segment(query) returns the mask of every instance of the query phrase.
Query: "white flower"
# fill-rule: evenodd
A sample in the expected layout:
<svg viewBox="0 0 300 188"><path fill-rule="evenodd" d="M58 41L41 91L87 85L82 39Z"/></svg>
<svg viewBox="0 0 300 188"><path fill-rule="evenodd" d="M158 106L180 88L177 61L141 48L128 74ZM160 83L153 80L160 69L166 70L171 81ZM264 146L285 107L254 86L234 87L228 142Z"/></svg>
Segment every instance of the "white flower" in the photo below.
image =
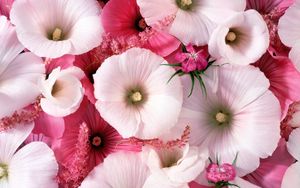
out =
<svg viewBox="0 0 300 188"><path fill-rule="evenodd" d="M182 105L182 86L179 78L175 77L168 83L169 78L175 73L174 69L168 66L161 64L168 64L165 60L148 50L136 48L133 48L120 55L113 56L105 60L94 76L95 85L95 98L97 99L96 106L102 117L120 133L124 137L128 137L135 136L141 138L154 138L164 133L174 126L177 121Z"/></svg>
<svg viewBox="0 0 300 188"><path fill-rule="evenodd" d="M89 174L81 184L80 188L142 188L146 180L149 175L149 170L145 163L143 162L140 153L124 152L118 152L109 155L104 161L103 163L95 167L93 171Z"/></svg>
<svg viewBox="0 0 300 188"><path fill-rule="evenodd" d="M195 84L195 88L191 97L187 97L191 86L190 78L184 79L185 93L183 108L178 125L183 126L190 125L191 131L190 145L195 145L209 149L210 156L215 162L217 156L221 157L224 163L232 163L238 153L237 168L237 172L240 177L255 170L259 165L260 158L265 158L271 155L276 148L280 137L280 119L281 115L280 106L278 100L268 89L270 84L268 80L259 69L251 66L224 65L222 66L213 66L208 69L203 77L204 82L207 94L203 93L198 84Z"/></svg>
<svg viewBox="0 0 300 188"><path fill-rule="evenodd" d="M214 30L211 36L209 43L209 50L210 54L220 62L225 63L230 63L234 64L247 65L256 62L266 51L269 45L269 32L266 24L261 15L257 11L253 10L248 10L248 11L238 14L231 18L231 19L220 25Z"/></svg>
<svg viewBox="0 0 300 188"><path fill-rule="evenodd" d="M99 16L101 11L98 2L94 0L19 0L14 2L10 15L12 23L16 25L16 29L19 40L28 49L39 56L44 57L49 57L54 58L62 56L66 54L82 54L98 46L101 42L101 36L103 31Z"/></svg>
<svg viewBox="0 0 300 188"><path fill-rule="evenodd" d="M300 1L296 0L294 4L287 9L285 13L280 19L278 25L278 33L282 42L287 46L292 48L289 54L289 56L292 61L298 70L299 72L300 70L300 21L299 23L300 15Z"/></svg>
<svg viewBox="0 0 300 188"><path fill-rule="evenodd" d="M175 0L137 0L142 15L149 26L155 27L159 22L163 22L167 18L175 16L168 29L168 32L176 37L181 41L186 44L191 43L197 45L203 45L207 44L211 33L217 24L219 24L228 19L237 12L245 10L246 4L245 0Z"/></svg>
<svg viewBox="0 0 300 188"><path fill-rule="evenodd" d="M57 188L58 186L55 180L58 168L53 151L44 143L40 142L33 142L23 147L17 151L20 146L30 134L34 126L33 124L24 125L20 124L13 129L0 133L0 188L38 188L42 187L53 188Z"/></svg>
<svg viewBox="0 0 300 188"><path fill-rule="evenodd" d="M300 149L299 145L300 141L300 128L298 128L294 130L293 131L289 137L289 139L287 143L287 147L289 152L298 162L295 163L290 166L285 173L285 174L282 181L282 188L289 188L297 186L300 184Z"/></svg>
<svg viewBox="0 0 300 188"><path fill-rule="evenodd" d="M0 118L3 118L5 116L9 116L16 110L18 110L28 105L36 99L40 92L37 86L37 82L43 75L45 68L42 59L29 52L21 53L24 49L17 39L15 29L3 15L0 18L0 84Z"/></svg>
<svg viewBox="0 0 300 188"><path fill-rule="evenodd" d="M160 187L177 188L188 187L188 183L192 181L203 171L205 167L205 163L208 158L208 153L201 151L196 147L191 147L187 144L184 148L165 148L157 149L149 148L148 151L142 151L147 153L145 159L150 170L150 175L147 179L144 185L144 188Z"/></svg>
<svg viewBox="0 0 300 188"><path fill-rule="evenodd" d="M83 98L84 90L80 81L84 74L80 69L76 67L72 67L64 70L60 70L60 66L51 72L47 79L42 80L39 84L44 98L41 99L41 106L44 112L51 115L56 117L60 117L68 115L76 111L79 107Z"/></svg>

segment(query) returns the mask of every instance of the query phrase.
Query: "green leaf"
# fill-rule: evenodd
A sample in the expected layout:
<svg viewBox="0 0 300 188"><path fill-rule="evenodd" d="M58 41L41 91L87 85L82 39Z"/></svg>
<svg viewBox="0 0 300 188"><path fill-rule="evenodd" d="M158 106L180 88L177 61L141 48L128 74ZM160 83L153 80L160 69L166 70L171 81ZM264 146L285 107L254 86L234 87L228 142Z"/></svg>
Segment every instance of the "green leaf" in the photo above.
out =
<svg viewBox="0 0 300 188"><path fill-rule="evenodd" d="M170 78L167 82L168 84L172 79L173 78L177 75L183 72L181 71L183 70L177 70Z"/></svg>
<svg viewBox="0 0 300 188"><path fill-rule="evenodd" d="M160 64L162 65L174 67L181 67L181 63L178 63L174 64Z"/></svg>
<svg viewBox="0 0 300 188"><path fill-rule="evenodd" d="M192 94L194 89L194 84L195 80L193 74L192 73L188 74L190 75L192 83L192 86L190 92L188 96L189 98Z"/></svg>

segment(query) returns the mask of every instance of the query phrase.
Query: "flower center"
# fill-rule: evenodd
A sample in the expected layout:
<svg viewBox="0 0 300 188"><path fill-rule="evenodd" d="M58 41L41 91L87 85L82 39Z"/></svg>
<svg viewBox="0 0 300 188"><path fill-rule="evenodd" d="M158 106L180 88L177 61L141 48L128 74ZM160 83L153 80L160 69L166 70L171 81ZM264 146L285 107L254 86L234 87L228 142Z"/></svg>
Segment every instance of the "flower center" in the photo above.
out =
<svg viewBox="0 0 300 188"><path fill-rule="evenodd" d="M149 27L146 22L144 18L140 17L136 20L135 25L136 29L140 32L142 32L148 27Z"/></svg>
<svg viewBox="0 0 300 188"><path fill-rule="evenodd" d="M225 114L221 112L218 112L215 117L215 119L216 119L218 123L222 124L228 122L228 115Z"/></svg>
<svg viewBox="0 0 300 188"><path fill-rule="evenodd" d="M226 36L226 41L227 43L231 43L235 41L237 38L237 36L235 32L231 31L230 30Z"/></svg>
<svg viewBox="0 0 300 188"><path fill-rule="evenodd" d="M96 147L100 146L102 142L101 137L100 136L96 136L94 137L93 137L92 141L92 145Z"/></svg>
<svg viewBox="0 0 300 188"><path fill-rule="evenodd" d="M52 40L54 41L58 41L62 40L62 29L58 28L55 28L55 29L52 34Z"/></svg>
<svg viewBox="0 0 300 188"><path fill-rule="evenodd" d="M139 91L135 91L137 92L132 93L130 97L132 101L132 102L136 103L142 101L143 97L141 93Z"/></svg>
<svg viewBox="0 0 300 188"><path fill-rule="evenodd" d="M59 92L63 89L63 85L61 81L57 80L56 80L55 84L54 84L51 92L52 96L56 97Z"/></svg>
<svg viewBox="0 0 300 188"><path fill-rule="evenodd" d="M3 164L0 163L0 180L3 178L7 177L8 175L7 165Z"/></svg>
<svg viewBox="0 0 300 188"><path fill-rule="evenodd" d="M186 10L190 9L193 3L193 0L176 0L176 2L180 9Z"/></svg>

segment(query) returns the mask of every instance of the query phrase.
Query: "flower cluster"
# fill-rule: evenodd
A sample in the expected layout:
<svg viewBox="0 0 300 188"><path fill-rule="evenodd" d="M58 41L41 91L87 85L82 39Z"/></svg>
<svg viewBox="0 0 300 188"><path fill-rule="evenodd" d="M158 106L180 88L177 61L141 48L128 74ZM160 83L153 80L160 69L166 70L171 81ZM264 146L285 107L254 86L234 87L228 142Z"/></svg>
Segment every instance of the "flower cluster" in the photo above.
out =
<svg viewBox="0 0 300 188"><path fill-rule="evenodd" d="M64 0L0 0L0 188L215 188L237 187L244 188L292 188L300 185L300 76L300 0Z"/></svg>

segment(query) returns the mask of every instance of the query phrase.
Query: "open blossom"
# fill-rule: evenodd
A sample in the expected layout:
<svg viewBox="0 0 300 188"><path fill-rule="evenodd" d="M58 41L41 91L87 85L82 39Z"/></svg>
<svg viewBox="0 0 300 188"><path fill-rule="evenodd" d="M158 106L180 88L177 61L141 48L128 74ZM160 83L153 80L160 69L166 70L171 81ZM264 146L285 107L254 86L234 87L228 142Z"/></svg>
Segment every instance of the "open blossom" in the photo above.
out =
<svg viewBox="0 0 300 188"><path fill-rule="evenodd" d="M167 63L163 58L145 49L133 48L120 55L115 55L105 60L94 76L95 96L97 100L96 106L103 118L112 126L125 138L133 136L141 138L155 138L167 131L174 126L176 122L181 109L182 101L182 89L180 80L177 76L168 83L169 78L176 72L172 67L161 65Z"/></svg>
<svg viewBox="0 0 300 188"><path fill-rule="evenodd" d="M36 97L40 94L37 84L38 80L42 78L45 68L43 64L42 59L36 56L30 52L20 53L25 49L19 42L16 35L15 29L10 23L5 16L0 16L0 44L1 42L0 51L0 107L0 118L12 115L15 111L20 109L26 106L35 101Z"/></svg>
<svg viewBox="0 0 300 188"><path fill-rule="evenodd" d="M193 72L191 71L199 70L199 71L203 70L207 67L208 63L207 59L208 55L206 51L203 49L196 51L196 50L192 45L188 45L186 48L187 52L177 52L176 56L175 54L175 59L179 62L181 63L182 71L186 73Z"/></svg>
<svg viewBox="0 0 300 188"><path fill-rule="evenodd" d="M39 86L42 92L43 96L41 100L41 106L44 111L50 115L57 117L60 117L68 115L74 112L78 109L83 98L84 93L80 79L85 75L80 69L76 67L72 67L64 70L60 70L60 66L52 71L49 75L47 79L40 80Z"/></svg>
<svg viewBox="0 0 300 188"><path fill-rule="evenodd" d="M207 94L203 93L197 83L193 93L190 97L187 97L191 83L189 78L183 79L184 91L184 103L178 126L187 125L191 126L191 133L190 144L200 146L209 149L210 156L213 160L217 156L221 156L224 163L231 163L238 152L238 159L236 164L237 175L240 177L256 169L259 165L259 159L268 157L274 152L280 137L280 106L278 101L269 89L269 83L266 77L256 68L249 66L224 65L219 67L213 66L208 69L203 77Z"/></svg>
<svg viewBox="0 0 300 188"><path fill-rule="evenodd" d="M295 65L297 68L299 72L300 70L300 41L300 25L299 21L300 17L299 11L300 9L300 2L299 0L295 0L295 3L287 9L284 15L280 18L278 26L278 31L280 38L285 45L292 48L289 54L289 56L292 61Z"/></svg>
<svg viewBox="0 0 300 188"><path fill-rule="evenodd" d="M282 188L288 188L293 187L300 184L300 161L299 163L300 157L300 152L299 148L300 138L300 128L296 128L291 134L287 143L287 147L289 152L298 162L295 163L290 166L287 170L283 178L282 183Z"/></svg>
<svg viewBox="0 0 300 188"><path fill-rule="evenodd" d="M157 0L147 1L149 0L136 0L141 10L142 15L149 26L154 27L160 23L160 22L164 22L169 19L171 23L167 27L168 32L176 37L185 44L191 43L197 45L203 45L207 44L211 33L215 26L217 24L229 18L237 12L245 9L246 4L246 0L230 0L232 1L220 0L201 1L197 0L167 0L163 1Z"/></svg>
<svg viewBox="0 0 300 188"><path fill-rule="evenodd" d="M54 58L62 56L66 54L82 54L92 49L101 43L101 35L103 31L100 20L100 11L101 13L100 5L95 0L62 0L58 1L48 0L29 0L25 1L16 1L13 5L11 12L11 22L16 25L17 34L20 41L25 47L37 55L43 57L47 57ZM45 7L47 7L47 11L45 11Z"/></svg>
<svg viewBox="0 0 300 188"><path fill-rule="evenodd" d="M16 128L0 133L0 188L21 188L19 187L27 188L39 188L47 185L47 188L57 188L58 186L55 181L55 177L58 170L58 165L57 165L53 151L44 143L40 142L33 142L24 146L18 150L20 146L30 134L33 128L34 124L19 124Z"/></svg>
<svg viewBox="0 0 300 188"><path fill-rule="evenodd" d="M269 34L267 26L262 17L259 13L253 10L248 10L248 11L238 14L234 16L223 24L219 25L213 32L210 39L209 44L209 51L211 55L219 61L223 63L230 63L234 64L247 65L256 61L265 53L269 45Z"/></svg>
<svg viewBox="0 0 300 188"><path fill-rule="evenodd" d="M145 160L150 170L150 175L147 179L143 187L146 188L160 187L177 188L185 187L189 182L194 180L200 173L204 169L206 160L208 159L208 155L207 151L201 151L199 148L190 146L188 144L181 148L177 147L167 148L148 148L144 149L145 155Z"/></svg>
<svg viewBox="0 0 300 188"><path fill-rule="evenodd" d="M112 36L115 37L119 37L130 38L134 36L138 39L137 47L144 47L162 56L166 56L173 52L179 47L180 43L176 38L169 34L148 26L143 18L140 13L139 7L137 5L136 0L110 0L105 6L102 13L102 21L104 30Z"/></svg>
<svg viewBox="0 0 300 188"><path fill-rule="evenodd" d="M87 177L83 182L80 187L81 188L124 188L142 188L144 184L150 173L148 168L144 162L141 155L139 153L127 152L118 152L108 156L104 161L104 163L97 166Z"/></svg>
<svg viewBox="0 0 300 188"><path fill-rule="evenodd" d="M300 84L299 86L300 80L300 74L288 57L279 57L281 56L276 57L272 56L268 53L264 54L254 65L260 69L270 81L270 89L278 99L280 103L281 107L282 115L282 120L286 116L289 106L292 102L300 101Z"/></svg>

